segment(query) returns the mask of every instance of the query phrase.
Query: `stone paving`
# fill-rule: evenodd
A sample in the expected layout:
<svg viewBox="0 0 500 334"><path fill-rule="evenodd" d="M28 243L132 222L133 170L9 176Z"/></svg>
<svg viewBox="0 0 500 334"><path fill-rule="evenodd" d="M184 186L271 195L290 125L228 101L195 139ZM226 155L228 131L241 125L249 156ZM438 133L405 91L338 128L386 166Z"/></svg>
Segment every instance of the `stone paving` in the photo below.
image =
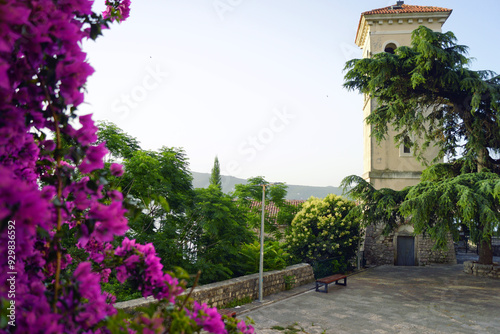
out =
<svg viewBox="0 0 500 334"><path fill-rule="evenodd" d="M435 265L423 267L411 267L383 266L372 268L348 277L347 286L330 285L328 294L313 291L314 283L300 288L300 292L288 291L286 295L266 296L266 302L258 307L253 303L238 311L238 318L251 317L255 322L256 333L308 333L312 334L319 333L500 333L500 280L477 277L463 273L463 265Z"/></svg>

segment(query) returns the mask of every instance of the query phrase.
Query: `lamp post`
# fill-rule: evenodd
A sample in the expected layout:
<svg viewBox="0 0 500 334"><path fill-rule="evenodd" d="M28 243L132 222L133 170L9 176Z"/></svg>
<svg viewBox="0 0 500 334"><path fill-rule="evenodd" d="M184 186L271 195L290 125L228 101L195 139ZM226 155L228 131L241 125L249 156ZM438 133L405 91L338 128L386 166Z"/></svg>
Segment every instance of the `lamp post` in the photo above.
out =
<svg viewBox="0 0 500 334"><path fill-rule="evenodd" d="M264 232L265 210L265 194L266 186L273 185L277 185L282 183L273 183L271 184L260 184L258 185L263 187L262 196L262 210L261 219L260 242L260 253L259 276L259 302L263 302L263 271L264 249Z"/></svg>
<svg viewBox="0 0 500 334"><path fill-rule="evenodd" d="M260 254L259 275L259 302L263 302L263 269L264 247L264 229L265 207L265 194L266 184L261 184L262 188L263 188L262 195L262 209L261 220L260 241Z"/></svg>

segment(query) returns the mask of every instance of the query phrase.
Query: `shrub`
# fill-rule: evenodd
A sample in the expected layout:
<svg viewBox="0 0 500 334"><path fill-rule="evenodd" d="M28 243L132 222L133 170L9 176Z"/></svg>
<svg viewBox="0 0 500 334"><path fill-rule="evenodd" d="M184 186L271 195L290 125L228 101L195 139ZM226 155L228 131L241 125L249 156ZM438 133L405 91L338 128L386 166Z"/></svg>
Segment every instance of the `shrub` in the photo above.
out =
<svg viewBox="0 0 500 334"><path fill-rule="evenodd" d="M304 262L311 263L315 261L341 256L347 260L355 255L360 237L360 218L350 210L355 207L355 203L334 194L330 194L323 199L312 197L303 204L301 211L299 211L292 222L291 227L286 236L286 240L287 250L290 254L291 263Z"/></svg>
<svg viewBox="0 0 500 334"><path fill-rule="evenodd" d="M260 260L260 242L256 241L255 242L242 245L240 251L240 266L237 274L242 275L246 275L259 272ZM287 264L287 256L290 256L284 250L282 246L278 241L266 240L264 243L264 271L276 270L280 270L285 268Z"/></svg>

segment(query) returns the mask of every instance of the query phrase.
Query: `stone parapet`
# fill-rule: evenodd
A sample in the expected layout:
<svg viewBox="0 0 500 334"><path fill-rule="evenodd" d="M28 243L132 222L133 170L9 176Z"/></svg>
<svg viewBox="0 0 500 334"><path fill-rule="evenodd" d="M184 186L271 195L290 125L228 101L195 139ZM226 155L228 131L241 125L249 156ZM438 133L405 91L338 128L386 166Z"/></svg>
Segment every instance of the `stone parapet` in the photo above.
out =
<svg viewBox="0 0 500 334"><path fill-rule="evenodd" d="M471 261L465 261L463 265L465 273L470 274L476 276L489 277L493 278L500 279L500 264L496 263L492 265L486 265Z"/></svg>
<svg viewBox="0 0 500 334"><path fill-rule="evenodd" d="M258 299L259 287L259 274L252 274L223 281L204 285L195 288L190 296L200 303L205 303L210 306L220 308L234 300L239 300L245 298ZM284 290L288 288L292 288L306 284L314 281L314 275L311 265L302 263L288 267L282 270L271 271L263 273L263 296L267 296ZM154 298L150 297L116 303L115 307L119 309L123 309L128 312L133 312L135 308L143 306L156 302ZM285 278L287 276L289 284L285 284Z"/></svg>

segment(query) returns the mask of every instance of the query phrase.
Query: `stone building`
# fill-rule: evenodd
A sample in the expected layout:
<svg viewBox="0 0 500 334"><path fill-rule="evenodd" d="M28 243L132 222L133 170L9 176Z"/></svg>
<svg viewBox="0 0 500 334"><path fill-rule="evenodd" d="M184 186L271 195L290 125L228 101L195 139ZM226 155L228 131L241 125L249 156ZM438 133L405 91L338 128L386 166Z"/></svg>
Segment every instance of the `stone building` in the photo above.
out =
<svg viewBox="0 0 500 334"><path fill-rule="evenodd" d="M420 25L424 25L432 30L441 32L442 26L453 11L445 8L404 4L404 1L398 1L395 5L363 12L360 19L356 36L355 42L363 51L363 57L368 58L379 52L388 52L393 53L398 46L410 46L412 32ZM432 251L434 243L422 235L414 235L412 226L403 224L389 236L382 236L382 228L371 226L366 230L364 249L364 256L367 264L424 265L430 263L456 263L453 241L450 236L448 251ZM398 147L394 142L395 132L390 130L385 141L378 143L371 135L371 126L364 123L364 169L363 178L372 184L376 189L387 188L398 190L417 184L424 168L420 162L416 160L410 148L402 143ZM364 96L363 113L365 119L377 106L377 101L369 96ZM437 149L430 147L425 153L425 158L430 161L437 155ZM418 138L409 138L409 140L418 140Z"/></svg>

